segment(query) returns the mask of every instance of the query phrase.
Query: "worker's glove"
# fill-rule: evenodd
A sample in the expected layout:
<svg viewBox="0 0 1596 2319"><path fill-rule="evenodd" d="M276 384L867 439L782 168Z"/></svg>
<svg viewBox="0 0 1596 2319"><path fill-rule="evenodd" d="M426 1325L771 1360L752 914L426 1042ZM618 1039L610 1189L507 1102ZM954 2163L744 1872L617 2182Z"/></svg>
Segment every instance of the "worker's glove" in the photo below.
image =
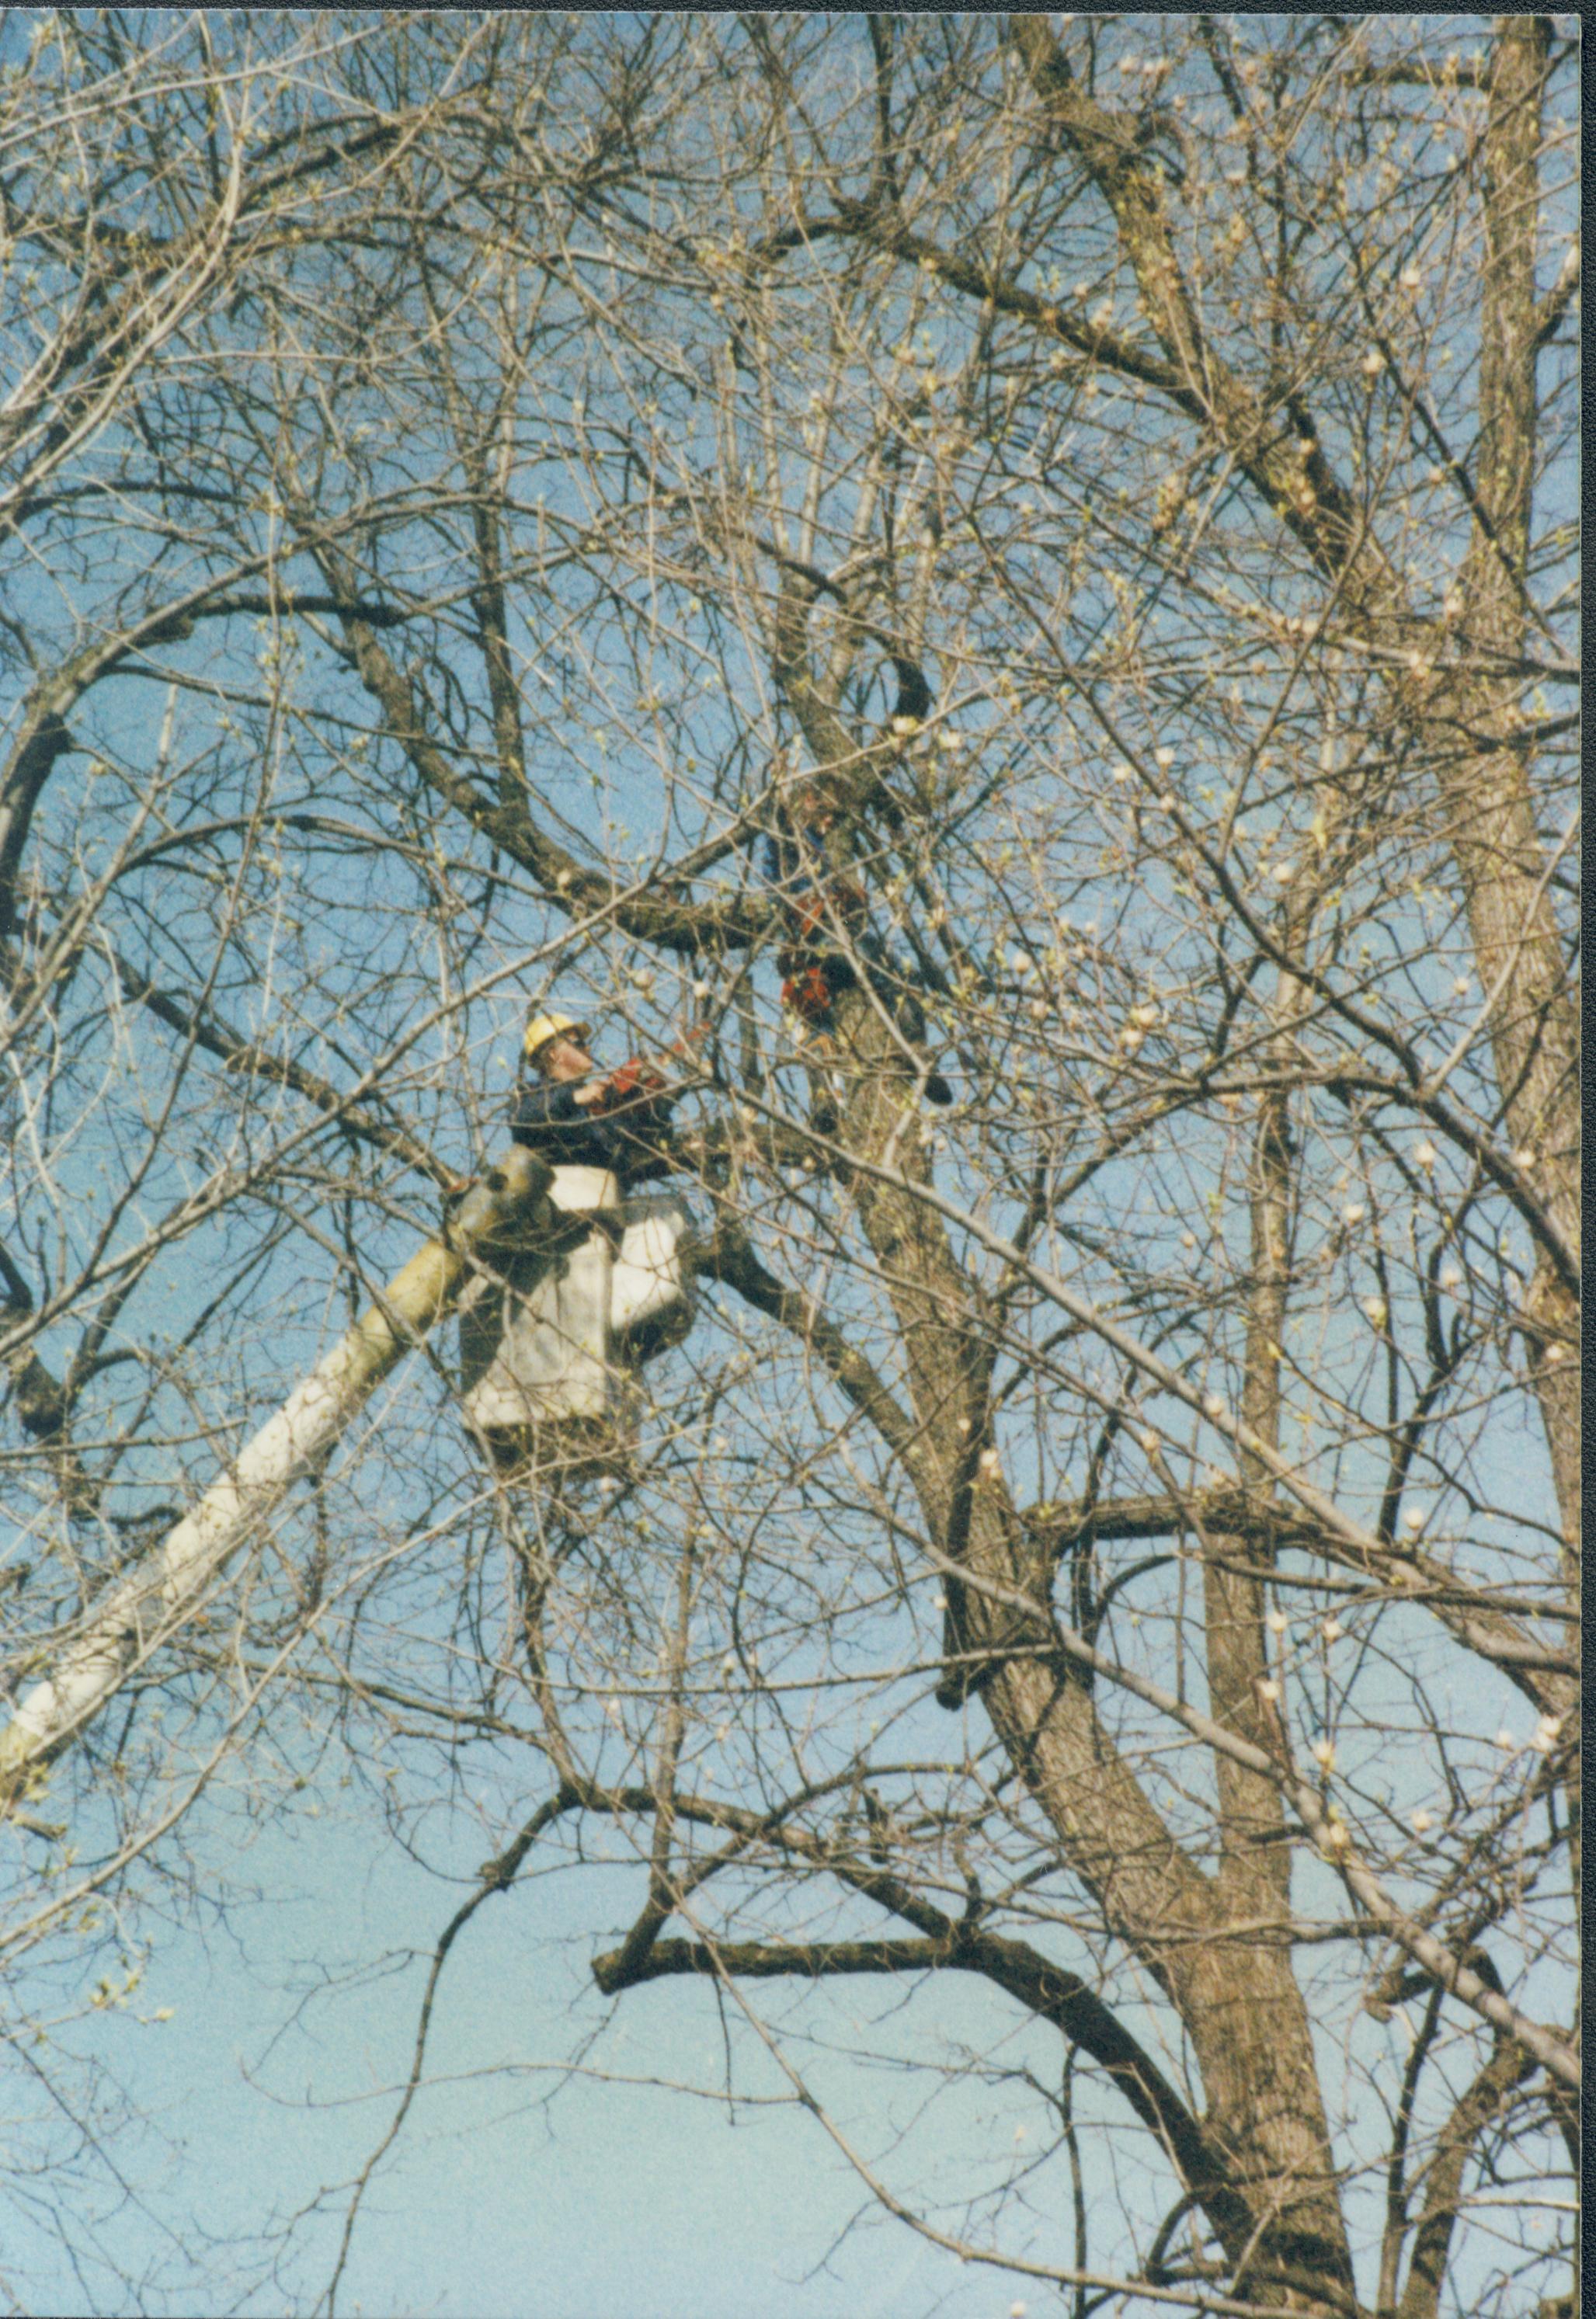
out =
<svg viewBox="0 0 1596 2319"><path fill-rule="evenodd" d="M829 1021L833 1001L833 993L830 980L823 967L814 966L784 980L780 990L783 1002L805 1024L818 1026Z"/></svg>
<svg viewBox="0 0 1596 2319"><path fill-rule="evenodd" d="M641 1058L635 1058L610 1074L602 1084L602 1109L610 1110L660 1096L666 1090L670 1083L663 1074Z"/></svg>

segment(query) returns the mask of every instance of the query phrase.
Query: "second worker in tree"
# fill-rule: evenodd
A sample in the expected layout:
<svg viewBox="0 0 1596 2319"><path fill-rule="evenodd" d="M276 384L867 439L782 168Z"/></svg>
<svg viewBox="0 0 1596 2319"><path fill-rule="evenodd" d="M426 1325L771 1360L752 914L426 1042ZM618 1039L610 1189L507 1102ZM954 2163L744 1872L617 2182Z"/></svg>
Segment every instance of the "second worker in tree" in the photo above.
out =
<svg viewBox="0 0 1596 2319"><path fill-rule="evenodd" d="M886 1005L900 1036L913 1046L923 1047L927 1035L924 1007L911 983L915 970L907 959L893 952L870 924L867 896L855 881L832 869L825 853L837 816L826 804L816 802L800 822L783 817L779 831L764 840L764 875L780 898L787 923L787 936L777 954L783 1003L823 1054L830 1049L836 999L863 983ZM951 1104L953 1091L941 1073L932 1071L925 1080L925 1095L934 1105Z"/></svg>

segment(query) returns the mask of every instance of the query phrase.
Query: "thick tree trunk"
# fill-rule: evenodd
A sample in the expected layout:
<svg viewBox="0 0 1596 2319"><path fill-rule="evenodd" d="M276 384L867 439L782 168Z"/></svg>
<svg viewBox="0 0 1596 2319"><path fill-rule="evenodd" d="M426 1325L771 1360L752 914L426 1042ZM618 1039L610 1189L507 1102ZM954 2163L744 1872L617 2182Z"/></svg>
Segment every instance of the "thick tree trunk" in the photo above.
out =
<svg viewBox="0 0 1596 2319"><path fill-rule="evenodd" d="M1277 1871L1256 1867L1262 1855L1243 1829L1226 1836L1246 1868L1216 1883L1186 1857L1098 1719L1092 1692L1074 1671L1044 1656L1046 1633L972 1586L965 1589L961 1627L969 1648L1010 1649L981 1694L997 1735L1057 1834L1063 1859L1173 2001L1193 2041L1208 2100L1207 2126L1232 2168L1222 2191L1240 2194L1249 2219L1245 2234L1230 2226L1231 2197L1216 2197L1206 2208L1255 2299L1312 2311L1315 2278L1348 2293L1352 2272L1307 2015L1284 1940L1258 1936L1258 1909L1285 1917ZM973 1288L954 1259L940 1217L911 1192L858 1175L852 1197L899 1320L921 1448L935 1478L920 1491L931 1532L975 1579L1036 1598L1045 1588L994 1456L983 1453L969 1382L983 1367ZM866 995L854 993L839 1008L840 1038L855 1077L841 1133L847 1149L873 1164L887 1162L912 1177L923 1170L906 1071ZM1272 1809L1254 1791L1267 1784L1247 1773L1249 1823ZM1256 1631L1257 1605L1249 1602L1231 1638ZM1245 1648L1249 1680L1257 1644Z"/></svg>
<svg viewBox="0 0 1596 2319"><path fill-rule="evenodd" d="M1449 693L1439 688L1435 714L1444 734L1454 717L1461 735L1435 755L1468 904L1483 989L1505 984L1491 1024L1500 1091L1523 1165L1563 1243L1577 1260L1581 1245L1578 1022L1563 950L1546 888L1546 861L1535 827L1517 678ZM1482 513L1465 566L1463 635L1471 654L1510 666L1523 656L1527 633L1527 578L1537 435L1537 306L1536 268L1543 93L1552 32L1546 18L1525 14L1500 19L1493 54L1486 128L1478 439L1474 485ZM1527 1332L1574 1577L1579 1531L1581 1402L1578 1294L1544 1251L1537 1252Z"/></svg>

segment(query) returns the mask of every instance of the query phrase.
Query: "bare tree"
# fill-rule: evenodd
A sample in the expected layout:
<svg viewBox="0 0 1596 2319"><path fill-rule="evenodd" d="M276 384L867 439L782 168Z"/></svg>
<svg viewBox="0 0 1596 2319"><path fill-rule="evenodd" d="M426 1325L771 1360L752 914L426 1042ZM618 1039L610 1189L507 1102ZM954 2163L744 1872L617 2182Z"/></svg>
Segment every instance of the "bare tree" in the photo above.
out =
<svg viewBox="0 0 1596 2319"><path fill-rule="evenodd" d="M1573 2149L1579 1430L1574 567L1576 49L1553 19L41 19L34 71L8 83L10 325L32 349L4 466L13 710L0 808L15 1167L6 1222L15 1686L55 1659L229 1445L322 1348L329 1294L356 1296L498 1141L522 1004L553 991L651 1053L699 1024L706 1084L678 1105L671 1163L699 1210L707 1302L689 1344L650 1368L647 1417L626 1477L557 1490L484 1465L434 1358L272 1526L14 1817L16 1986L83 1943L82 1911L216 1840L211 1767L232 1760L285 1812L329 1747L402 1842L474 1755L489 1860L441 1932L389 2133L301 2228L336 2297L366 2189L426 2086L434 1990L476 1911L606 1827L636 1849L630 1921L594 1930L595 2007L721 2004L888 2213L942 2245L1099 2307L1391 2315L1568 2310L1569 2244L1539 2226ZM1051 2074L991 2065L1037 2147L972 2139L966 2182L933 2190L889 2128L851 2138L812 2035L834 1977L934 2000L951 1973L992 1983ZM956 2085L985 2071L928 2035L900 2064ZM1128 2132L1118 2208L1096 2194Z"/></svg>

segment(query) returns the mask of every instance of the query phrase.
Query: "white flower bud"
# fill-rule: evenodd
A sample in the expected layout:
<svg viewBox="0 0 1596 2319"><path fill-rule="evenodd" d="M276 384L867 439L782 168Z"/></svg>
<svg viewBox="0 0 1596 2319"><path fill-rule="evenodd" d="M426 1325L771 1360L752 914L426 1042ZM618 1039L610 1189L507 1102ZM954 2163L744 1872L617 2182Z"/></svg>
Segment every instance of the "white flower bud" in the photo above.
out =
<svg viewBox="0 0 1596 2319"><path fill-rule="evenodd" d="M1428 1809L1420 1808L1411 1815L1411 1825L1416 1834L1421 1836L1427 1833L1433 1825L1433 1817Z"/></svg>

